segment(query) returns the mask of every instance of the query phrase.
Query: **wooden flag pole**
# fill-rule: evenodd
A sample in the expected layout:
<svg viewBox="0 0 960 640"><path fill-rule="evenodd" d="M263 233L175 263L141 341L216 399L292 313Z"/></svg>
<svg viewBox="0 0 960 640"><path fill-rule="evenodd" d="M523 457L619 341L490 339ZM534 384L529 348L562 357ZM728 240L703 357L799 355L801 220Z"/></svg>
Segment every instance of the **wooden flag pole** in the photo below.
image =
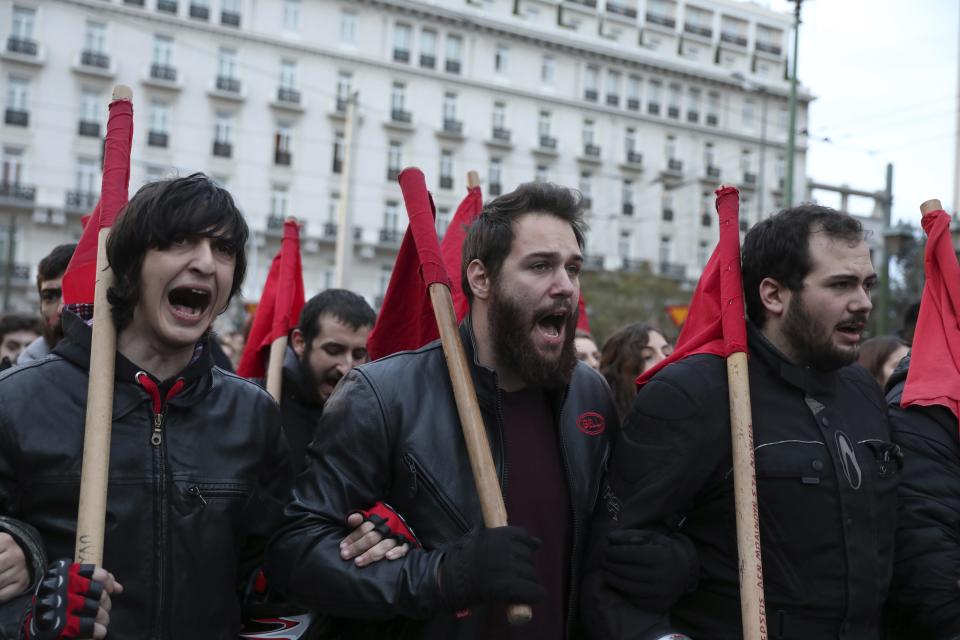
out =
<svg viewBox="0 0 960 640"><path fill-rule="evenodd" d="M268 392L278 403L281 401L282 381L282 371L284 358L289 338L288 334L284 334L273 341L270 347L268 365L266 376L266 388ZM298 222L295 217L291 216L286 218L285 222ZM277 284L278 290L277 299L280 299L279 292L279 288L284 285L279 280ZM281 241L281 252L282 250L282 239Z"/></svg>
<svg viewBox="0 0 960 640"><path fill-rule="evenodd" d="M107 259L106 247L110 229L105 227L99 231L98 240L93 319L83 456L74 561L84 564L102 565L109 468L117 334L107 293L115 280ZM132 90L124 85L115 85L111 99L132 101Z"/></svg>
<svg viewBox="0 0 960 640"><path fill-rule="evenodd" d="M943 208L940 199L932 199L924 202L920 205L921 214L924 214L939 210Z"/></svg>
<svg viewBox="0 0 960 640"><path fill-rule="evenodd" d="M468 188L472 188L480 185L480 182L478 172L474 170L470 170L467 174L467 184Z"/></svg>
<svg viewBox="0 0 960 640"><path fill-rule="evenodd" d="M743 640L767 640L767 631L762 566L758 500L756 478L753 429L748 370L748 360L746 352L740 351L731 354L726 358L730 412L735 512L738 557Z"/></svg>

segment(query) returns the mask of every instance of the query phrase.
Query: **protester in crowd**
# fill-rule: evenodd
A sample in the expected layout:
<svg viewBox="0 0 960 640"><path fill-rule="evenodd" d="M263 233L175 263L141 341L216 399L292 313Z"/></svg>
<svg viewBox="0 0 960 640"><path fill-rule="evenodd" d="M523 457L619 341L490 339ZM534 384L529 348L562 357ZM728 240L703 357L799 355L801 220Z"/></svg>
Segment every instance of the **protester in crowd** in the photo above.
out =
<svg viewBox="0 0 960 640"><path fill-rule="evenodd" d="M920 307L920 302L916 302L909 305L904 312L903 316L902 325L899 335L908 346L912 345L914 338Z"/></svg>
<svg viewBox="0 0 960 640"><path fill-rule="evenodd" d="M23 351L43 333L43 327L37 318L23 314L10 313L0 317L0 369L8 368L17 362Z"/></svg>
<svg viewBox="0 0 960 640"><path fill-rule="evenodd" d="M63 311L64 339L45 360L6 372L0 379L0 528L19 540L28 568L37 566L37 549L53 561L45 573L34 571L35 596L20 596L0 607L0 628L12 637L43 638L104 637L109 627L110 638L236 638L241 624L239 592L256 570L268 536L276 529L292 478L276 403L258 386L212 366L208 342L209 328L243 283L248 228L229 194L200 173L188 177L147 183L130 201L112 228L106 252L116 280L108 293L118 334L106 533L102 569L72 564L83 444L83 428L89 373L91 327L72 311Z"/></svg>
<svg viewBox="0 0 960 640"><path fill-rule="evenodd" d="M59 245L39 262L37 277L37 285L40 301L40 313L43 329L43 335L32 342L21 355L18 364L23 364L45 357L63 337L61 322L62 288L61 281L77 245L72 243Z"/></svg>
<svg viewBox="0 0 960 640"><path fill-rule="evenodd" d="M771 639L806 640L813 638L879 639L880 611L890 586L900 455L891 438L882 393L865 369L852 365L871 309L870 291L877 279L860 223L850 216L822 206L802 205L757 223L746 235L742 254L744 293L748 319L749 369L767 624ZM610 475L612 491L600 516L591 551L584 609L593 638L657 638L674 631L696 639L725 640L742 637L726 366L722 357L701 353L668 365L641 389L615 446ZM658 577L645 584L628 578L653 566ZM680 599L664 596L678 588L687 590Z"/></svg>
<svg viewBox="0 0 960 640"><path fill-rule="evenodd" d="M909 352L909 348L902 338L895 336L877 336L864 341L860 347L857 364L867 369L877 382L881 389L885 388L888 380L899 363Z"/></svg>
<svg viewBox="0 0 960 640"><path fill-rule="evenodd" d="M578 329L575 334L574 344L577 359L582 361L595 370L599 370L600 358L600 352L592 335L586 331Z"/></svg>
<svg viewBox="0 0 960 640"><path fill-rule="evenodd" d="M301 312L298 326L291 333L290 348L285 354L281 403L282 422L291 453L291 459L298 472L306 466L305 453L327 400L341 379L354 367L368 361L366 341L376 319L376 313L361 296L345 289L328 289L307 301Z"/></svg>
<svg viewBox="0 0 960 640"><path fill-rule="evenodd" d="M636 380L640 374L664 360L672 351L672 347L661 332L650 324L639 322L634 322L620 328L607 338L601 352L599 369L606 379L613 393L621 420L626 415L636 394Z"/></svg>
<svg viewBox="0 0 960 640"><path fill-rule="evenodd" d="M464 243L462 282L471 309L460 328L512 526L485 530L442 349L438 341L412 352L401 352L356 368L346 375L326 404L308 455L308 469L298 477L284 528L272 541L268 557L267 578L288 597L319 611L354 619L345 623L344 637L370 636L416 638L569 638L575 625L585 527L599 493L606 450L605 429L617 425L615 409L601 376L576 360L573 346L583 242L581 202L571 191L549 184L529 183L488 203ZM379 500L387 502L403 515L422 545L401 559L360 568L337 558L338 544L346 532L343 514ZM534 603L533 623L509 630L503 604Z"/></svg>

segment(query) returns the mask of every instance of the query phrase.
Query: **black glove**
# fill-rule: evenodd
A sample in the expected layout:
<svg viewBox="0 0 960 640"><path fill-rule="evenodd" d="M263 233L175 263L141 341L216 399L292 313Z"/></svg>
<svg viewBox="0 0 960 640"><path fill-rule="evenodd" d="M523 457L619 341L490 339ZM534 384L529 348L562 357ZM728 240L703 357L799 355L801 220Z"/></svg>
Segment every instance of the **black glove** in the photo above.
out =
<svg viewBox="0 0 960 640"><path fill-rule="evenodd" d="M634 605L641 609L653 612L668 612L672 605L686 593L696 587L699 568L696 552L691 542L683 535L667 536L648 530L624 529L608 533L608 547L604 550L603 567L603 576L605 584L621 593Z"/></svg>
<svg viewBox="0 0 960 640"><path fill-rule="evenodd" d="M536 574L534 552L540 547L540 540L530 536L522 527L505 526L484 529L463 538L446 550L440 569L440 584L443 597L453 610L460 610L476 604L493 602L516 604L531 604L539 602L546 596Z"/></svg>
<svg viewBox="0 0 960 640"><path fill-rule="evenodd" d="M27 640L56 640L72 638L93 638L94 625L104 588L103 584L92 579L94 565L73 563L63 558L50 565L37 587L26 631Z"/></svg>

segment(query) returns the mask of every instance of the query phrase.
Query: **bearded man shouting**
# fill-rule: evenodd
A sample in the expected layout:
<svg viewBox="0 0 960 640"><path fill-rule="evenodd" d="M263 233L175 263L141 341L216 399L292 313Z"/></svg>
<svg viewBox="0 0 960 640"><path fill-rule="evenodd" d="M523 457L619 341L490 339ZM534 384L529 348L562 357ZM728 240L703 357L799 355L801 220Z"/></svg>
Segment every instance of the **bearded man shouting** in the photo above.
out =
<svg viewBox="0 0 960 640"><path fill-rule="evenodd" d="M615 429L617 417L609 391L601 375L576 359L574 346L584 229L579 197L565 187L530 183L488 203L469 232L463 249L462 286L472 306L460 329L512 527L485 529L440 341L411 352L403 352L355 368L342 380L327 402L308 455L307 470L299 476L282 531L272 540L267 569L270 582L290 599L323 613L344 617L344 637L435 638L571 638L586 525L600 492L608 429ZM404 516L422 545L399 560L358 567L340 558L338 545L348 532L343 514L380 500L387 502ZM534 604L533 623L508 629L503 605L508 603Z"/></svg>

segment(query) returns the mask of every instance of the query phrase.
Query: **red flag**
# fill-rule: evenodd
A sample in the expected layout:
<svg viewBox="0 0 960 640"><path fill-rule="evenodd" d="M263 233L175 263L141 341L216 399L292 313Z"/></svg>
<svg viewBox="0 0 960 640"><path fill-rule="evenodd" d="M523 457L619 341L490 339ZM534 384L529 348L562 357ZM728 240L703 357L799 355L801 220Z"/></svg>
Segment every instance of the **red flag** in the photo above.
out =
<svg viewBox="0 0 960 640"><path fill-rule="evenodd" d="M960 267L953 246L950 231L950 216L941 209L922 215L922 225L928 237L925 253L925 273L926 277L911 355L911 361L901 401L901 407L941 405L946 407L960 420Z"/></svg>
<svg viewBox="0 0 960 640"><path fill-rule="evenodd" d="M62 279L63 304L93 304L96 275L96 265L98 238L100 230L111 226L128 200L130 169L130 153L133 135L133 108L131 100L113 100L109 107L109 115L105 140L101 192L100 198L92 213L90 223L84 225L81 238Z"/></svg>
<svg viewBox="0 0 960 640"><path fill-rule="evenodd" d="M429 285L435 282L450 285L434 224L435 209L430 195L426 188L423 174L418 168L406 168L398 177L410 222L404 236L377 321L368 339L367 346L371 359L377 359L398 351L418 348L439 337L428 292Z"/></svg>
<svg viewBox="0 0 960 640"><path fill-rule="evenodd" d="M237 371L238 376L249 378L261 378L266 375L265 362L270 345L278 338L287 335L297 324L305 301L299 235L299 223L288 218L285 222L280 250L272 262L252 326Z"/></svg>
<svg viewBox="0 0 960 640"><path fill-rule="evenodd" d="M578 303L578 313L577 329L587 333L591 333L589 321L585 305L585 299L582 293L581 294Z"/></svg>
<svg viewBox="0 0 960 640"><path fill-rule="evenodd" d="M646 383L664 367L691 355L705 353L726 357L735 352L747 352L747 342L740 263L739 228L739 193L734 187L724 187L716 191L716 206L720 220L718 244L704 270L691 300L689 314L679 336L674 352L669 357L643 373L637 379L638 388Z"/></svg>
<svg viewBox="0 0 960 640"><path fill-rule="evenodd" d="M479 186L468 188L467 196L460 203L441 243L441 253L447 274L451 276L451 292L457 319L462 321L469 309L469 304L463 292L461 279L462 263L462 247L469 228L480 215L483 205L481 190Z"/></svg>

